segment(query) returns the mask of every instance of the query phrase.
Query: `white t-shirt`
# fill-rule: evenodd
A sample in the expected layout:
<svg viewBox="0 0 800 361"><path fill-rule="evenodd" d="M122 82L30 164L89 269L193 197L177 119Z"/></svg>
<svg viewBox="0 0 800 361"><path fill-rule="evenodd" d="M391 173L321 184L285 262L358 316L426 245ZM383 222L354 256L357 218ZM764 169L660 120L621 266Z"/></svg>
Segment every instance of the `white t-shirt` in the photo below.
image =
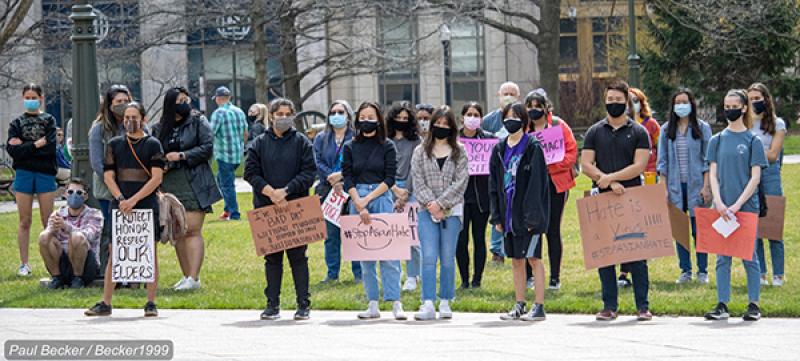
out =
<svg viewBox="0 0 800 361"><path fill-rule="evenodd" d="M753 125L751 129L752 134L758 137L761 141L764 147L765 152L769 150L771 147L773 136L764 132L761 128L760 121L754 121ZM786 124L782 118L776 118L776 122L775 126L776 132L787 132Z"/></svg>

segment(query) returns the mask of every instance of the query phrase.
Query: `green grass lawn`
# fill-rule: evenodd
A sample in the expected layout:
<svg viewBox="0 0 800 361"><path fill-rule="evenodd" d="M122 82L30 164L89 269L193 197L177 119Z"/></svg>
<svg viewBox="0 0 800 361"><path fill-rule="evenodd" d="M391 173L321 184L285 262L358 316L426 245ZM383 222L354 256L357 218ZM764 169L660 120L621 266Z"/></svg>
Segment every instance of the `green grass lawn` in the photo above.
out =
<svg viewBox="0 0 800 361"><path fill-rule="evenodd" d="M216 214L208 216L204 232L206 239L206 259L202 274L203 289L183 294L169 289L181 276L172 246L159 246L162 288L157 303L162 308L254 309L254 313L265 306L263 291L265 285L263 259L256 257L247 222L218 222L222 207L219 203L215 208ZM61 307L86 308L101 298L100 288L50 291L39 286L38 279L48 276L35 245L31 246L31 261L35 277L22 279L15 276L18 255L15 238L17 221L17 214L2 214L0 218L0 233L6 241L0 245L0 259L4 260L0 275L0 307ZM546 302L548 312L565 313L592 313L601 308L600 285L596 270L584 270L574 201L590 186L586 177L581 177L579 186L572 192L563 223L565 250L562 274L562 291L547 291ZM710 256L711 284L678 286L674 282L679 274L676 257L658 259L650 262L650 306L656 314L698 316L716 304L714 257ZM344 310L361 310L367 305L362 285L353 283L349 265L343 266L342 282L334 285L318 285L325 275L323 244L319 242L309 246L313 309ZM488 312L506 312L513 302L513 289L510 262L501 267L487 265L482 288L477 290L458 290L453 306L455 311ZM800 316L800 284L797 277L800 272L800 254L792 244L800 235L800 225L790 221L786 223L786 271L789 280L784 288L764 288L762 294L762 308L766 316ZM798 219L800 208L793 207L800 199L800 180L790 175L800 173L800 166L792 165L784 169L785 189L790 196L787 219ZM733 269L733 296L731 307L734 313L743 312L746 302L745 272L737 260ZM119 290L114 293L114 306L120 308L141 308L145 301L145 290ZM291 275L287 261L283 287L282 308L292 309L295 304ZM620 292L621 312L634 313L633 295L629 289ZM413 293L403 293L403 301L407 311L416 310L420 303L419 289ZM245 210L252 208L250 195L239 195L240 207ZM36 227L32 234L38 234L40 227ZM530 302L534 292L528 290ZM382 304L385 310L391 307L387 304Z"/></svg>

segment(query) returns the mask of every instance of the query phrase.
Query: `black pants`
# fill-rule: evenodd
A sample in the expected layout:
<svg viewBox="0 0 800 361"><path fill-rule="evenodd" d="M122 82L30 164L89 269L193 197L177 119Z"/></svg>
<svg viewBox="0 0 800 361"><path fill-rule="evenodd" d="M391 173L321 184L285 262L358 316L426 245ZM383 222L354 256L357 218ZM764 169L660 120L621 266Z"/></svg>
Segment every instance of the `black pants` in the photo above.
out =
<svg viewBox="0 0 800 361"><path fill-rule="evenodd" d="M647 262L643 260L623 264L631 273L636 307L639 311L649 309L648 293L649 291L649 279ZM602 297L605 309L616 311L618 307L618 290L615 265L599 268L598 271L602 289Z"/></svg>
<svg viewBox="0 0 800 361"><path fill-rule="evenodd" d="M561 224L563 213L569 192L557 193L555 187L551 181L550 192L550 211L549 226L546 234L550 271L550 279L560 282L560 271L563 253L561 231ZM542 259L542 240L539 241L533 254L535 258ZM527 263L528 277L532 276L532 271Z"/></svg>
<svg viewBox="0 0 800 361"><path fill-rule="evenodd" d="M280 307L280 296L283 272L283 255L286 254L290 264L296 293L296 300L298 307L306 307L310 306L308 258L306 256L307 245L302 246L266 255L265 257L265 270L267 286L264 290L269 306Z"/></svg>
<svg viewBox="0 0 800 361"><path fill-rule="evenodd" d="M464 208L463 227L460 233L457 245L456 254L456 258L461 278L462 284L469 284L469 270L470 262L468 249L468 245L470 237L470 225L472 225L471 232L473 241L474 255L474 269L473 284L480 284L486 261L487 252L485 236L489 213L488 209L481 210L478 204L465 204Z"/></svg>

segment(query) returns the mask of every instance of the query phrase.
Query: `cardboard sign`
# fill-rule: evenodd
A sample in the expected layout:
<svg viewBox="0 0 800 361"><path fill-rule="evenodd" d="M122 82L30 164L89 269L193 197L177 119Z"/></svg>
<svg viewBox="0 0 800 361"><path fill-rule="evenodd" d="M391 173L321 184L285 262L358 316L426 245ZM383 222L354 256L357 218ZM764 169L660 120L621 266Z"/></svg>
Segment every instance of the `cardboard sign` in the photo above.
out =
<svg viewBox="0 0 800 361"><path fill-rule="evenodd" d="M489 164L494 146L498 143L499 139L485 139L459 138L460 142L464 144L468 160L469 171L468 173L470 176L475 175L489 175Z"/></svg>
<svg viewBox="0 0 800 361"><path fill-rule="evenodd" d="M672 237L687 250L691 250L691 244L690 240L691 232L691 228L690 217L684 212L668 201L669 216L672 232Z"/></svg>
<svg viewBox="0 0 800 361"><path fill-rule="evenodd" d="M763 239L778 240L783 240L786 198L781 196L766 196L768 211L767 216L763 218L759 218L758 229L758 237Z"/></svg>
<svg viewBox="0 0 800 361"><path fill-rule="evenodd" d="M675 251L666 198L667 197L665 184L648 186L628 187L623 195L616 195L612 191L577 200L577 205L584 256L585 269L590 269L623 263L660 257L675 256Z"/></svg>
<svg viewBox="0 0 800 361"><path fill-rule="evenodd" d="M411 258L410 250L412 239L412 231L406 214L399 213L391 214L372 214L370 224L366 225L362 223L360 215L342 216L340 220L341 224L342 258L347 261L407 260Z"/></svg>
<svg viewBox="0 0 800 361"><path fill-rule="evenodd" d="M563 160L565 155L565 142L563 134L563 130L561 125L555 125L557 126L549 127L537 132L533 132L532 135L536 137L540 144L545 156L546 164L551 164L559 162Z"/></svg>
<svg viewBox="0 0 800 361"><path fill-rule="evenodd" d="M418 218L419 204L416 202L407 202L402 213L407 215L410 228L412 229L412 239L411 246L420 246L420 241L418 231Z"/></svg>
<svg viewBox="0 0 800 361"><path fill-rule="evenodd" d="M699 208L695 208L697 234L697 251L701 252L734 257L750 261L754 252L755 242L758 225L758 215L753 213L745 212L737 212L735 215L740 227L726 238L714 229L712 224L720 218L719 214L715 209Z"/></svg>
<svg viewBox="0 0 800 361"><path fill-rule="evenodd" d="M144 282L149 283L155 281L155 235L154 228L156 224L152 209L135 209L129 214L125 214L118 210L112 210L112 282Z"/></svg>
<svg viewBox="0 0 800 361"><path fill-rule="evenodd" d="M319 241L326 238L326 227L320 206L320 197L315 195L290 201L283 207L273 205L251 210L247 214L257 255L261 256Z"/></svg>
<svg viewBox="0 0 800 361"><path fill-rule="evenodd" d="M348 194L344 192L338 193L333 190L331 190L322 205L322 212L325 219L326 220L338 226L339 226L339 219L341 216L343 206L344 206L349 198Z"/></svg>

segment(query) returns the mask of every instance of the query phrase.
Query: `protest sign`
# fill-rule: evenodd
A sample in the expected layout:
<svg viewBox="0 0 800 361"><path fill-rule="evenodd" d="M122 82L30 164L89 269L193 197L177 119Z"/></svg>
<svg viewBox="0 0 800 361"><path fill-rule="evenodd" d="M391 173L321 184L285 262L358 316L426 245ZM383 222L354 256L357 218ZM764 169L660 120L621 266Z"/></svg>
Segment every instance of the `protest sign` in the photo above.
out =
<svg viewBox="0 0 800 361"><path fill-rule="evenodd" d="M786 202L786 198L781 196L770 196L766 196L768 210L767 217L759 218L758 227L758 237L760 238L774 240L783 240L784 222Z"/></svg>
<svg viewBox="0 0 800 361"><path fill-rule="evenodd" d="M541 147L544 152L545 160L547 165L563 161L565 154L565 142L563 134L563 130L561 125L557 125L552 127L546 128L540 131L532 133L540 143Z"/></svg>
<svg viewBox="0 0 800 361"><path fill-rule="evenodd" d="M464 144L468 160L469 171L469 175L489 175L489 164L494 146L498 143L498 139L490 138L492 139L463 138L463 137L458 140Z"/></svg>
<svg viewBox="0 0 800 361"><path fill-rule="evenodd" d="M326 236L326 227L321 209L319 196L314 195L290 201L282 207L276 205L268 206L249 211L247 214L257 255L261 256L323 240Z"/></svg>
<svg viewBox="0 0 800 361"><path fill-rule="evenodd" d="M419 204L416 202L407 202L402 213L408 215L408 219L409 225L412 231L412 239L411 246L420 246L420 241L418 231L418 218Z"/></svg>
<svg viewBox="0 0 800 361"><path fill-rule="evenodd" d="M325 219L339 227L339 219L341 216L343 206L345 205L349 197L347 193L343 192L339 193L333 190L331 190L322 205L322 212Z"/></svg>
<svg viewBox="0 0 800 361"><path fill-rule="evenodd" d="M719 212L714 209L700 208L695 208L697 234L697 251L700 252L734 257L746 260L751 260L754 252L756 234L758 226L758 215L754 213L744 212L738 212L735 214L736 220L740 226L726 238L713 228L712 224L720 218Z"/></svg>
<svg viewBox="0 0 800 361"><path fill-rule="evenodd" d="M154 230L157 223L154 219L153 209L133 209L128 215L118 210L112 210L112 282L155 282L155 235Z"/></svg>
<svg viewBox="0 0 800 361"><path fill-rule="evenodd" d="M669 217L671 225L672 233L673 238L687 250L691 250L690 241L690 229L691 225L689 216L684 212L671 203L668 203L669 211Z"/></svg>
<svg viewBox="0 0 800 361"><path fill-rule="evenodd" d="M342 255L343 260L352 261L407 260L411 258L410 251L412 240L412 231L406 213L393 213L391 214L370 214L370 224L363 224L360 216L344 216L340 217L341 227Z"/></svg>

